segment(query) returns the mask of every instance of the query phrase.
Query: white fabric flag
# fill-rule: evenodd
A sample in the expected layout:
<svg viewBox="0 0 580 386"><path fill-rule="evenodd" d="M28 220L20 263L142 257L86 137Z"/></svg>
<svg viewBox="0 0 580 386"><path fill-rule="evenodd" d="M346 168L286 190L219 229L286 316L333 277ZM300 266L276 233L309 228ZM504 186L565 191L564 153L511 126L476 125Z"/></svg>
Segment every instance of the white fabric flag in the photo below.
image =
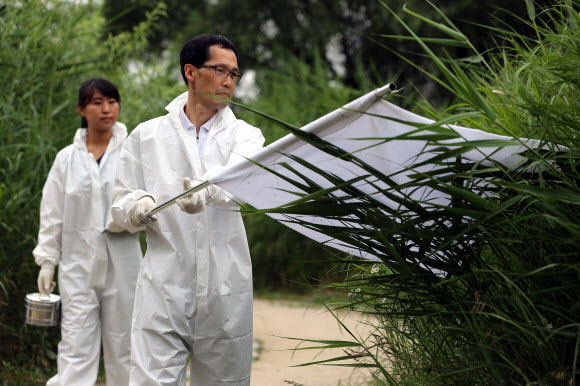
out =
<svg viewBox="0 0 580 386"><path fill-rule="evenodd" d="M386 175L391 175L435 155L425 153L429 148L426 141L404 139L385 142L384 138L407 134L411 131L416 131L417 127L400 122L402 121L429 124L434 122L382 100L384 88L375 90L324 116L304 126L302 130L309 132L349 152ZM323 170L339 176L346 181L368 173L353 163L336 158L290 134L260 150L251 157L252 162L245 160L229 167L210 177L208 181L231 193L235 200L247 203L258 209L268 209L281 206L300 198L292 192L305 194L300 189L256 164L265 166L294 180L300 179L280 163L285 163L316 182L325 189L331 187L332 183L288 157L288 154L301 158ZM489 156L507 166L513 167L523 160L517 154L528 147L511 138L462 127L446 125L463 137L442 141L446 143L479 140L513 140L515 145L506 147L484 147L462 154L463 158L481 162ZM268 214L273 218L310 238L358 257L374 260L379 260L371 253L363 253L353 245L345 244L297 223L296 219L313 224L332 224L333 220L312 216L280 214ZM421 202L436 202L445 204L448 200L441 192L424 190L405 193ZM376 193L378 187L361 180L354 184L368 195ZM408 172L403 172L392 177L399 185L409 181ZM395 209L398 205L379 193L375 198ZM429 170L430 165L425 165L420 170ZM350 224L354 229L361 225ZM344 220L340 225L345 226Z"/></svg>

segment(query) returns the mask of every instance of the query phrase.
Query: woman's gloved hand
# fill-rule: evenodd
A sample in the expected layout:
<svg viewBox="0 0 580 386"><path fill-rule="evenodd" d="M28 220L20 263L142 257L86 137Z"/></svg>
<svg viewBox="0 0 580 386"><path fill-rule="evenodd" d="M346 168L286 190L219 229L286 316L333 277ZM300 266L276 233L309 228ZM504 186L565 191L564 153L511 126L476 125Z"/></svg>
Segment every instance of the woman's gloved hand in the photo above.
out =
<svg viewBox="0 0 580 386"><path fill-rule="evenodd" d="M207 193L207 189L203 189L203 190L196 192L176 200L177 205L179 206L181 210L187 213L192 214L198 213L202 211L206 202ZM184 192L192 188L193 184L189 177L185 177L183 180L183 184ZM201 181L195 180L196 185L202 182Z"/></svg>
<svg viewBox="0 0 580 386"><path fill-rule="evenodd" d="M53 280L55 267L50 263L43 263L40 270L37 281L38 289L41 294L47 296L51 294L55 288L56 284Z"/></svg>
<svg viewBox="0 0 580 386"><path fill-rule="evenodd" d="M144 226L152 221L158 220L154 217L149 217L145 214L154 208L155 208L155 202L151 196L145 196L137 200L133 206L129 211L129 219L132 225L136 227L140 227Z"/></svg>

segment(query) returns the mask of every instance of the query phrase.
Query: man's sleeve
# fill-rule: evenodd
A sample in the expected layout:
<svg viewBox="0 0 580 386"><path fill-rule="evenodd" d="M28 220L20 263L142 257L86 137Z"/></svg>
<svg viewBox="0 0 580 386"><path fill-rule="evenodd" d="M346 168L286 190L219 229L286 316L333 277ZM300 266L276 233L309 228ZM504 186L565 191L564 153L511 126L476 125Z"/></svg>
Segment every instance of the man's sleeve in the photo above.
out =
<svg viewBox="0 0 580 386"><path fill-rule="evenodd" d="M236 163L246 158L248 158L263 148L265 140L262 134L261 130L242 121L238 123L243 126L242 135L237 138L233 149L226 164L228 166Z"/></svg>
<svg viewBox="0 0 580 386"><path fill-rule="evenodd" d="M234 145L226 163L224 166L217 166L212 168L206 172L203 179L216 173L224 168L250 157L264 147L265 139L261 132L261 130L240 120L238 123L239 126L236 135ZM217 186L211 184L210 191L210 202L219 205L229 205L233 204L230 194Z"/></svg>
<svg viewBox="0 0 580 386"><path fill-rule="evenodd" d="M68 158L65 156L65 152L61 151L57 155L48 175L43 188L40 209L40 223L37 244L33 251L36 264L40 266L46 263L55 266L58 264L61 255L62 247L62 233L63 227L65 183Z"/></svg>
<svg viewBox="0 0 580 386"><path fill-rule="evenodd" d="M132 233L145 229L142 227L134 227L129 220L129 212L137 200L145 196L151 196L146 190L143 172L144 167L142 161L140 147L139 127L137 127L125 141L122 147L118 163L115 185L113 190L112 215L114 222L123 228Z"/></svg>

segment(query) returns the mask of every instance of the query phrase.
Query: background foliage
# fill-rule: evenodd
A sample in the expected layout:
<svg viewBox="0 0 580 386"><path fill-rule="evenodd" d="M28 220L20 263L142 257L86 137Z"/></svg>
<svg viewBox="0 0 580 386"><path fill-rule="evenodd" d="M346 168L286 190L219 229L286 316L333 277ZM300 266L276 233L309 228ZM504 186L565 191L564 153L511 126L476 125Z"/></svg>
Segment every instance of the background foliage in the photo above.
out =
<svg viewBox="0 0 580 386"><path fill-rule="evenodd" d="M429 172L416 172L418 164L410 165L411 178L404 186L391 183L391 176L361 164L370 177L366 181L382 188L374 195L365 195L354 186L333 175L324 176L338 187L334 191L320 196L314 187L301 204L276 209L276 213L306 213L315 206L317 215L345 222L359 220L365 228L331 227L309 224L312 228L334 238L356 244L359 249L376 255L383 264L361 261L356 275L332 286L349 293L349 301L337 308L350 308L376 316L375 331L368 336L353 336L349 342L310 340L311 348L343 348L340 356L320 363L372 369L375 384L528 384L576 384L580 378L580 235L579 112L580 1L561 1L542 9L528 1L527 22L536 34L531 38L506 29L493 29L499 46L476 64L437 55L432 48L437 42L417 36L409 25L392 13L439 70L439 74L425 73L456 96L456 103L442 112L431 109L424 103L419 104L437 120L432 126L416 124L417 130L402 137L430 141ZM524 163L513 169L489 157L485 162L474 162L462 157L465 152L487 146L500 147L510 144L514 135L539 139L539 144L523 150ZM443 124L451 122L505 135L508 139L491 144L466 140L454 147L444 140L458 136ZM470 42L455 25L434 7L435 18L406 12L468 47ZM402 191L429 188L450 197L448 205L409 199ZM334 156L342 152L319 139L303 138ZM399 207L392 208L376 199L381 196L395 200ZM297 187L304 183L304 177L296 176ZM384 141L397 141L387 136Z"/></svg>
<svg viewBox="0 0 580 386"><path fill-rule="evenodd" d="M177 0L164 0L169 17L160 22L152 39L152 46L158 51L174 43L181 44L197 34L212 31L217 31L234 39L241 52L241 63L245 67L286 71L284 57L290 54L301 58L309 65L320 59L324 60L333 74L338 76L347 86L360 89L365 87L368 80L382 85L401 63L396 57L378 49L374 40L383 34L399 34L403 32L403 27L387 14L379 1L371 0L336 1L332 0L294 0L266 2L258 0L232 0L184 2ZM447 15L456 21L459 28L472 38L472 42L480 49L485 48L488 42L473 23L489 24L498 7L522 15L525 11L525 2L518 0L492 0L483 2L471 1L453 2L435 1ZM144 17L145 13L159 2L143 0L104 0L104 14L111 20L106 29L113 33L129 30ZM389 0L388 5L401 15L404 4L423 15L432 11L424 0ZM402 77L401 81L407 84L412 80L424 85L426 79L411 67L399 70ZM390 41L390 48L411 55L413 52L405 41ZM429 36L432 31L415 19L405 17L419 33ZM334 61L331 52L337 52L344 58L343 71L329 65ZM459 57L468 53L462 46L449 48L452 54ZM364 62L364 80L352 71ZM428 64L420 55L413 55L414 60ZM323 48L322 57L317 58L317 52ZM525 28L524 24L516 23L521 28ZM129 6L134 7L127 13Z"/></svg>
<svg viewBox="0 0 580 386"><path fill-rule="evenodd" d="M561 143L578 152L578 84L580 64L578 38L577 0L561 0L548 13L530 1L440 2L441 15L425 1L409 0L406 8L449 26L446 15L455 23L450 28L466 37L449 39L447 32L404 10L402 0L385 1L394 12L390 13L379 0L269 2L228 0L187 2L180 1L106 0L102 5L43 0L0 3L0 87L0 196L0 358L0 378L10 382L9 374L20 365L53 367L59 330L24 326L24 294L36 291L37 268L30 254L36 242L41 188L57 151L70 143L80 119L74 105L79 84L91 76L106 76L118 85L123 99L120 120L132 129L140 122L164 113L164 106L184 88L179 72L177 54L184 41L199 33L217 31L231 37L240 49L245 79L255 76L255 98L242 98L254 108L299 127L388 81L404 86L395 103L438 120L464 112L480 112L465 119L458 115L456 121L467 127ZM387 264L376 269L366 264L336 265L337 257L264 216L245 217L254 267L255 288L258 292L282 289L304 292L314 285L337 281L336 288L355 294L347 306L375 313L380 321L376 334L359 343L362 357L378 369L375 381L425 384L493 379L509 383L538 382L553 383L570 380L577 362L578 268L577 153L563 159L554 153L541 155L539 162L557 162L562 170L528 181L526 176L503 176L516 186L501 186L496 204L516 203L462 235L478 241L461 271L444 280L400 273ZM287 132L267 119L236 107L236 115L263 130L269 144ZM434 239L453 238L459 229L435 230L419 226L410 236L419 241L432 231ZM407 38L391 38L405 33L407 24L433 51ZM445 45L432 45L426 38L447 38ZM390 358L396 359L390 374L382 365ZM476 24L496 23L498 29L486 29ZM458 169L457 179L471 179ZM389 234L380 221L376 230ZM456 216L442 208L440 216ZM496 4L509 11L496 11Z"/></svg>
<svg viewBox="0 0 580 386"><path fill-rule="evenodd" d="M97 8L91 5L77 5L67 2L49 2L32 0L21 3L4 4L0 10L0 65L3 73L0 79L0 150L0 199L2 206L0 219L0 364L21 363L48 365L55 356L56 342L60 335L58 329L37 328L24 325L24 299L26 293L36 292L36 280L38 269L31 254L36 242L40 196L45 178L58 150L71 143L76 128L80 126L79 115L75 108L78 88L83 80L93 76L106 76L118 83L122 92L123 102L121 120L133 126L144 117L135 97L145 88L152 96L165 97L168 91L161 81L149 87L126 78L119 69L125 68L129 57L144 49L151 23L162 14L162 7L150 13L148 18L132 32L120 34L103 41L95 31L102 29L105 23Z"/></svg>

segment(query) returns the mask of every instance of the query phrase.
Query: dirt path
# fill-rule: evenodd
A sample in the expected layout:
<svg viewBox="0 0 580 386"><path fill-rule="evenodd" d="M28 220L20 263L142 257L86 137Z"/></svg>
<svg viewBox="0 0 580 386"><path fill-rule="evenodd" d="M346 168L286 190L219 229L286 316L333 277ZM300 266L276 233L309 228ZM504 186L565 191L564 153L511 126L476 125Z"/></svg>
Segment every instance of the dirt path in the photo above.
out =
<svg viewBox="0 0 580 386"><path fill-rule="evenodd" d="M370 380L368 370L355 370L345 367L315 365L302 367L290 367L301 364L345 355L341 349L290 351L298 346L305 347L304 343L286 339L280 337L291 337L309 339L340 340L352 340L351 336L343 330L334 317L323 306L286 301L273 301L254 298L254 338L261 346L258 359L254 360L252 367L251 386L289 386L359 386ZM340 312L338 318L357 336L367 337L371 328L362 322L361 315L353 312ZM97 385L104 385L104 379L100 379Z"/></svg>
<svg viewBox="0 0 580 386"><path fill-rule="evenodd" d="M296 303L255 299L254 304L254 339L262 344L262 351L258 360L253 361L251 386L303 385L310 386L360 385L369 380L368 372L345 367L315 365L303 367L290 367L298 364L345 355L341 350L327 350L279 351L295 348L300 342L280 338L280 336L313 339L351 340L350 334L342 329L334 317L321 306L312 305L308 306ZM367 336L363 333L369 330L368 326L359 323L360 314L343 312L338 316L351 331L356 331L358 335Z"/></svg>
<svg viewBox="0 0 580 386"><path fill-rule="evenodd" d="M280 337L291 337L309 339L352 340L351 336L343 330L334 317L323 306L296 302L254 299L254 338L261 346L259 357L252 366L251 386L352 386L363 385L370 378L367 370L355 370L345 367L315 365L302 367L290 367L308 362L317 361L344 355L341 349L290 351L300 345L304 347L304 343L286 339ZM339 318L355 335L366 337L371 328L361 322L361 315L353 312L340 312ZM96 385L105 385L103 378Z"/></svg>

